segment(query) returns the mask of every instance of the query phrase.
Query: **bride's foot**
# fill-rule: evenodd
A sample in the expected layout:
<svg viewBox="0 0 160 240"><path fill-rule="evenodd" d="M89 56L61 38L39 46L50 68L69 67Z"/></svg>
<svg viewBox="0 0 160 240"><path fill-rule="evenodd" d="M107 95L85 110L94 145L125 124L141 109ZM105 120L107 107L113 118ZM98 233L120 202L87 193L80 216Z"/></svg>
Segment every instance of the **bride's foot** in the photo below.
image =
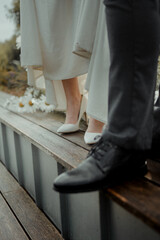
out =
<svg viewBox="0 0 160 240"><path fill-rule="evenodd" d="M85 131L84 140L86 144L94 144L98 141L101 136L103 129L104 123L97 120L93 118L91 118L89 119L89 123L86 133Z"/></svg>
<svg viewBox="0 0 160 240"><path fill-rule="evenodd" d="M82 97L79 105L79 109L77 107L78 105L75 106L75 108L73 107L69 110L74 110L72 111L67 111L68 115L66 115L66 120L64 124L59 128L58 128L57 132L60 133L68 133L75 132L79 130L79 124L81 119L83 115L86 110L87 99L83 96L83 99ZM79 110L76 112L76 118L75 115L75 110ZM74 103L73 106L75 103L74 101ZM74 115L71 115L72 114Z"/></svg>
<svg viewBox="0 0 160 240"><path fill-rule="evenodd" d="M86 109L86 100L83 96L83 100L82 98L79 89L78 80L75 76L75 78L73 78L65 80L62 81L66 97L67 105L66 117L65 122L57 131L59 133L67 133L74 132L79 130L79 123L82 116Z"/></svg>

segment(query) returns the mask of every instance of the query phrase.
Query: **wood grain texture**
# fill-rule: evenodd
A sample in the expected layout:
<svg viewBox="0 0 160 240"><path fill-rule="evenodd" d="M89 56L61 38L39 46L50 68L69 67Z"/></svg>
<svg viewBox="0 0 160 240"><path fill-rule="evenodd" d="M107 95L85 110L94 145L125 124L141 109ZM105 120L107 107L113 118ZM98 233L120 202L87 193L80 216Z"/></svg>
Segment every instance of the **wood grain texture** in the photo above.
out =
<svg viewBox="0 0 160 240"><path fill-rule="evenodd" d="M72 143L65 139L29 121L20 116L1 107L0 108L0 121L4 124L9 127L14 131L28 139L28 140L40 149L52 156L60 163L64 166L69 169L73 167L77 167L80 162L85 158L88 152L88 151L77 145L73 143Z"/></svg>
<svg viewBox="0 0 160 240"><path fill-rule="evenodd" d="M81 131L74 133L70 134L66 134L60 135L62 134L57 133L57 129L64 123L65 117L64 113L55 111L50 113L40 112L42 111L38 111L35 113L23 113L25 114L15 113L21 116L25 119L27 119L36 124L62 137L63 138L68 140L82 147L87 150L88 150L91 148L90 146L85 144L84 141L83 136L84 138L84 131L85 131L87 127L84 121L81 121L80 126ZM12 96L8 94L0 91L0 106L4 107L3 106L6 100Z"/></svg>
<svg viewBox="0 0 160 240"><path fill-rule="evenodd" d="M9 173L3 164L0 161L0 190L2 194L6 192L12 191L16 191L16 190L20 189L20 186L13 176L10 174Z"/></svg>
<svg viewBox="0 0 160 240"><path fill-rule="evenodd" d="M90 146L85 144L84 141L84 131L85 131L87 127L84 122L85 121L81 121L80 126L80 131L73 133L63 134L57 133L57 129L64 123L65 117L64 119L64 114L58 112L46 113L38 111L37 112L32 114L26 113L22 115L21 113L21 117L22 116L26 119L27 119L37 124L62 137L82 147L87 150L88 150L91 148Z"/></svg>
<svg viewBox="0 0 160 240"><path fill-rule="evenodd" d="M25 233L19 224L17 220L14 216L10 209L1 195L0 196L0 239L3 240L25 240L29 239L26 235Z"/></svg>
<svg viewBox="0 0 160 240"><path fill-rule="evenodd" d="M62 240L62 238L60 234L55 228L53 225L42 212L35 204L33 201L26 192L22 189L19 190L15 192L9 192L4 194L4 196L6 200L10 206L12 210L19 220L27 233L32 240Z"/></svg>
<svg viewBox="0 0 160 240"><path fill-rule="evenodd" d="M57 128L59 127L64 118L59 114L47 114L38 112L38 113L32 115L28 114L19 115L0 107L0 120L6 125L12 128L14 131L23 136L40 149L46 153L52 156L62 165L69 169L73 167L77 167L80 162L86 157L89 148L84 146L82 143L83 134L82 132L60 136L56 132ZM160 184L160 169L158 163L150 161L148 165L150 172L143 178L136 179L133 181L127 182L106 191L107 195L108 195L119 204L149 225L150 226L160 232L160 187L153 183ZM32 231L31 227L29 222L32 222L34 226L34 221L40 229L43 224L41 221L37 222L37 209L32 215L32 207L30 201L27 196L24 197L23 190L15 187L7 178L4 188L0 182L0 190L4 193L7 200L12 207L14 212L18 215L27 231L34 236L36 231L35 226ZM21 210L23 201L26 203L26 209ZM3 105L3 98L1 102L2 95L4 97L4 94L0 95L0 104ZM16 196L12 191L17 191ZM29 220L24 216L29 216Z"/></svg>
<svg viewBox="0 0 160 240"><path fill-rule="evenodd" d="M155 161L148 159L147 164L148 169L149 171L147 175L146 174L146 178L154 183L155 183L160 186L160 161Z"/></svg>
<svg viewBox="0 0 160 240"><path fill-rule="evenodd" d="M142 178L141 178L128 182L123 183L122 185L116 186L107 190L106 192L109 196L126 209L127 209L132 213L141 219L146 223L159 232L160 232L160 188L157 186Z"/></svg>
<svg viewBox="0 0 160 240"><path fill-rule="evenodd" d="M27 235L33 240L61 240L63 239L60 234L53 225L43 213L36 205L34 201L30 197L27 193L18 183L15 179L0 162L0 190L2 194L0 197L0 240L24 240L28 239ZM23 227L20 226L16 219L17 218ZM27 234L26 236L23 230L24 228ZM16 217L15 219L14 214Z"/></svg>

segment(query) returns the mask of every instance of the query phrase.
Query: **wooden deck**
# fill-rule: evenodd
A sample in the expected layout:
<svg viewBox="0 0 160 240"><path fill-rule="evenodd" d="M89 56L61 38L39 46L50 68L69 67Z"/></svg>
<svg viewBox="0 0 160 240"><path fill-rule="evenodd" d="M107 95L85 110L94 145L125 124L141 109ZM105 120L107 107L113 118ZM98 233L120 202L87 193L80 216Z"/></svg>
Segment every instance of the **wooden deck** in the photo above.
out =
<svg viewBox="0 0 160 240"><path fill-rule="evenodd" d="M0 175L2 180L0 183L1 194L0 199L5 210L0 212L8 211L2 215L3 223L8 223L5 227L1 223L0 230L0 240L7 239L63 239L58 232L47 218L36 206L40 207L61 232L64 239L69 240L143 240L159 240L160 238L160 169L160 162L148 161L149 173L144 177L138 178L102 192L98 192L73 195L58 194L52 190L53 181L59 174L67 169L75 168L86 156L90 147L85 144L83 140L84 131L86 126L82 123L80 132L72 134L61 135L56 132L57 128L61 125L64 120L64 115L60 113L55 113L47 114L40 112L33 114L19 114L9 111L2 106L8 96L6 93L0 93L0 158L3 163L19 182L23 189L6 170L2 164L0 166ZM1 238L1 230L9 235L5 238ZM15 235L10 233L19 231L19 238ZM26 189L35 201L33 201L29 196L23 188Z"/></svg>
<svg viewBox="0 0 160 240"><path fill-rule="evenodd" d="M28 194L18 183L12 175L8 172L4 166L0 162L0 239L3 240L28 240L26 239L33 240L63 240L60 234L53 225L44 214L36 205L35 203Z"/></svg>

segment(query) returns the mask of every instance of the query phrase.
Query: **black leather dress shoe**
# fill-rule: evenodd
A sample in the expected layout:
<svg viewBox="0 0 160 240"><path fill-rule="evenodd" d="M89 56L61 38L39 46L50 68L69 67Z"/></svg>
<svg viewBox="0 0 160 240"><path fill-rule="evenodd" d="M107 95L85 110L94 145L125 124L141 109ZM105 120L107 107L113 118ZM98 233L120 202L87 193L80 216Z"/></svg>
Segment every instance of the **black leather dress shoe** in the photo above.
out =
<svg viewBox="0 0 160 240"><path fill-rule="evenodd" d="M146 156L145 158L144 152L138 151L129 151L116 146L109 142L104 140L103 136L98 143L92 148L86 160L82 163L75 169L66 172L57 177L54 183L54 189L59 192L64 193L75 193L93 191L102 189L113 185L118 183L123 180L131 177L137 175L143 175L147 172L147 168L145 162Z"/></svg>

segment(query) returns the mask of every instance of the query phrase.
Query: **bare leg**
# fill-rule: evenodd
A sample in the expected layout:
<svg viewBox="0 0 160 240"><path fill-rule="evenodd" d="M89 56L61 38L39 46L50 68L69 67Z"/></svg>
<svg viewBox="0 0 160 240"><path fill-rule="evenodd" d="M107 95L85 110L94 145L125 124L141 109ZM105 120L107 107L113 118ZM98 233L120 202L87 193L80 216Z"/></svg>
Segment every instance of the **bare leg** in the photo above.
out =
<svg viewBox="0 0 160 240"><path fill-rule="evenodd" d="M66 119L65 122L67 124L75 124L77 122L80 108L81 100L81 95L79 89L78 83L78 79L76 78L72 78L70 79L64 80L62 81L66 97L67 103Z"/></svg>
<svg viewBox="0 0 160 240"><path fill-rule="evenodd" d="M77 122L80 108L81 100L81 95L79 89L78 83L78 79L76 78L72 78L70 79L64 80L62 81L66 97L67 103L66 119L65 122L67 124L74 124ZM87 132L101 133L104 125L105 124L93 118L90 118L89 123L87 130Z"/></svg>

